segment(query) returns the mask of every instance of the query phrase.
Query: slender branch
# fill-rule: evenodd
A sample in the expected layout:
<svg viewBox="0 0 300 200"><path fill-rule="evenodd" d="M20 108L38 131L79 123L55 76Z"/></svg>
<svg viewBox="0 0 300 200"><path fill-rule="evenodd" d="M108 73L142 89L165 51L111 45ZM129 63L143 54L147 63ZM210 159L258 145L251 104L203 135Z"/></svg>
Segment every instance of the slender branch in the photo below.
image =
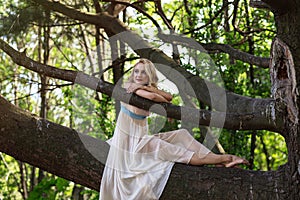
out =
<svg viewBox="0 0 300 200"><path fill-rule="evenodd" d="M191 12L190 7L188 4L188 1L186 0L183 1L184 8L188 15L189 16L193 15L192 14L192 10ZM188 22L190 27L194 26L193 25L192 19L189 17L188 18Z"/></svg>
<svg viewBox="0 0 300 200"><path fill-rule="evenodd" d="M227 2L225 3L224 3L220 9L216 12L212 18L210 18L210 20L205 24L200 27L194 29L190 31L183 33L185 34L189 34L202 29L206 27L211 24L212 24L212 23L224 10L228 8L228 6L232 3Z"/></svg>
<svg viewBox="0 0 300 200"><path fill-rule="evenodd" d="M209 52L217 52L215 51L223 52L229 54L231 58L233 58L237 60L240 60L247 63L259 66L263 68L268 68L269 66L269 58L266 58L255 56L251 54L235 49L229 45L225 44L209 43L211 44L201 44L202 47ZM180 36L174 35L159 34L160 39L161 39L166 42L173 43L180 45L195 48L200 44L191 43L189 38L185 38ZM194 44L196 46L191 46Z"/></svg>
<svg viewBox="0 0 300 200"><path fill-rule="evenodd" d="M247 36L253 33L259 33L265 31L271 32L273 33L277 33L275 32L277 31L268 29L260 28L252 29L252 28L250 29L248 24L246 28L247 29L249 29L245 31L240 29L236 24L237 16L238 18L237 14L238 16L239 2L241 0L234 0L233 4L234 6L233 14L232 25L235 31L236 31L242 35L245 36ZM248 19L247 16L246 18ZM246 6L245 4L244 6Z"/></svg>
<svg viewBox="0 0 300 200"><path fill-rule="evenodd" d="M164 22L168 28L168 29L173 30L174 30L174 28L171 23L171 22L167 17L163 11L161 3L161 0L156 0L155 3L157 10L157 12Z"/></svg>
<svg viewBox="0 0 300 200"><path fill-rule="evenodd" d="M172 15L169 20L171 23L175 17L176 15L177 17L177 12L181 10L180 9L184 6L182 5L179 6L174 10Z"/></svg>
<svg viewBox="0 0 300 200"><path fill-rule="evenodd" d="M146 12L140 7L137 5L136 4L141 2L138 1L134 3L125 2L121 1L115 1L113 2L121 5L123 5L134 8L136 10L146 16L155 26L158 30L159 31L161 31L161 28L158 22L150 15ZM112 2L109 0L102 0L105 2Z"/></svg>
<svg viewBox="0 0 300 200"><path fill-rule="evenodd" d="M8 182L9 176L13 176L12 177L16 184L17 182L18 186L18 189L21 194L21 190L20 192L21 185L19 181L18 177L17 177L15 172L11 171L11 166L10 168L7 162L6 163L5 157L4 157L2 152L0 152L0 156L3 164L4 164L4 166L7 170L6 176L4 180L7 182ZM1 99L1 95L0 97Z"/></svg>
<svg viewBox="0 0 300 200"><path fill-rule="evenodd" d="M260 140L263 148L262 149L262 150L265 155L265 157L268 171L269 170L271 170L270 163L270 156L268 151L267 146L264 141L264 139L262 135L260 135Z"/></svg>

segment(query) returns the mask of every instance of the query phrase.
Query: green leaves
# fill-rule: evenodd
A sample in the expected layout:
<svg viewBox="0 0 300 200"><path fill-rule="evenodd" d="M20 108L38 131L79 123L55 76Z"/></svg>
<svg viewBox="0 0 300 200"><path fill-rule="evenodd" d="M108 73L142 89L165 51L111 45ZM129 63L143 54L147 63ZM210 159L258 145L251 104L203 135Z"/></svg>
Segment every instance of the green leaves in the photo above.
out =
<svg viewBox="0 0 300 200"><path fill-rule="evenodd" d="M46 177L38 184L30 194L28 198L28 200L41 200L52 199L63 200L65 196L65 195L69 195L73 192L71 190L72 188L70 182L64 179L55 177Z"/></svg>
<svg viewBox="0 0 300 200"><path fill-rule="evenodd" d="M9 0L5 0L3 4L1 5L0 6L1 9L0 14L2 22L0 26L0 36L17 36L21 33L23 33L27 31L31 26L32 28L32 24L44 19L45 19L44 14L44 10L40 7L35 6L31 5L28 1L20 2L16 3Z"/></svg>

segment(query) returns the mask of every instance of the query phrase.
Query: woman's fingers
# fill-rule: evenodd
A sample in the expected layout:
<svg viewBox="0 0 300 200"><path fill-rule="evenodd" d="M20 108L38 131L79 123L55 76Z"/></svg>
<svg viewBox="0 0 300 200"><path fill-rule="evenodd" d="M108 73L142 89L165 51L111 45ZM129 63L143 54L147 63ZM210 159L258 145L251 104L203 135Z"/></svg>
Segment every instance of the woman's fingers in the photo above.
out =
<svg viewBox="0 0 300 200"><path fill-rule="evenodd" d="M225 167L235 167L236 165L243 164L248 165L250 164L248 160L247 162L247 160L237 156L232 155L232 161L225 164Z"/></svg>
<svg viewBox="0 0 300 200"><path fill-rule="evenodd" d="M134 92L142 86L134 83L132 83L132 85L131 83L127 89L127 93L133 93Z"/></svg>

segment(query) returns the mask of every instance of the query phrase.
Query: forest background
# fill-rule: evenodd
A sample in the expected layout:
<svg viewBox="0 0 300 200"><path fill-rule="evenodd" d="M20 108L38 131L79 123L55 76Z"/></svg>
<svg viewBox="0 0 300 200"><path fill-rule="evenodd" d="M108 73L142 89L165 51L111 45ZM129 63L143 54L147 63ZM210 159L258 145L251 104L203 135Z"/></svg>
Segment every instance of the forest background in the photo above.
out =
<svg viewBox="0 0 300 200"><path fill-rule="evenodd" d="M268 66L244 62L240 55L247 53L263 58L269 58L271 44L276 32L273 16L269 10L252 8L249 0L240 0L230 1L226 0L178 1L137 1L130 5L126 2L118 9L111 2L82 0L71 1L65 0L64 4L85 12L96 13L100 10L106 10L117 17L129 27L156 47L164 51L169 48L174 49L174 45L166 46L166 41L152 36L158 32L158 26L163 31L181 34L193 39L206 48L221 76L224 86L228 90L241 95L257 98L267 98L271 96L271 90L270 75ZM0 4L0 38L36 61L63 69L77 70L99 77L100 72L109 67L104 76L105 80L115 84L122 76L128 76L127 72L138 57L129 47L123 44L115 44L109 41L107 34L97 26L77 21L47 9L31 1L3 0ZM114 128L118 102L109 96L72 83L44 76L17 65L4 52L0 51L0 88L1 95L10 102L19 107L55 123L63 125L100 139L105 140L112 136ZM249 160L251 164L247 169L256 170L275 170L287 162L287 151L284 139L281 135L270 131L262 130L235 130L223 129L220 133L204 126L196 127L181 124L181 120L163 121L164 123L158 130L163 131L171 130L182 127L189 129L198 140L204 142L207 133L218 140L213 149L216 153L229 153L239 155ZM98 192L46 172L38 168L17 160L4 153L0 153L0 199L98 199ZM192 57L193 51L182 51L177 54L165 52L176 61L180 63L181 67L194 74L203 77L212 76L210 68L195 69ZM180 105L187 104L188 100L176 93L172 104ZM155 130L156 122L162 121L159 115L152 115L149 120ZM190 105L205 109L205 105L190 99Z"/></svg>

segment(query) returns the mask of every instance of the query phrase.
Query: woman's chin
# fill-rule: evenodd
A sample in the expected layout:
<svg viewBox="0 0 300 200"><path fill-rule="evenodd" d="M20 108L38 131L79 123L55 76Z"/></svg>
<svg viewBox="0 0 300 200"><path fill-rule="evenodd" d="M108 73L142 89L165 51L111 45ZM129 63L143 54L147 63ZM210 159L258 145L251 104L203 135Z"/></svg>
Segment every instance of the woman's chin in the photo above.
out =
<svg viewBox="0 0 300 200"><path fill-rule="evenodd" d="M134 82L141 85L145 85L145 83L141 81L136 81Z"/></svg>

